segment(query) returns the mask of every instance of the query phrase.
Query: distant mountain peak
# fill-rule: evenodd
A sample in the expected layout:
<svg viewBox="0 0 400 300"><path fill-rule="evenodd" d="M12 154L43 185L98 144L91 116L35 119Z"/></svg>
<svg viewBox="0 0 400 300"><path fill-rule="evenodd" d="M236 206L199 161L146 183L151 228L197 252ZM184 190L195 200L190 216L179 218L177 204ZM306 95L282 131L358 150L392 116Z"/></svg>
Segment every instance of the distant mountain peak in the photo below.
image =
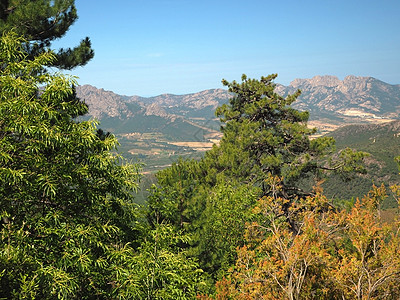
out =
<svg viewBox="0 0 400 300"><path fill-rule="evenodd" d="M400 85L391 85L372 77L365 77L350 75L341 80L337 77L328 75L322 76L319 75L309 79L296 79L287 86L277 85L277 92L284 96L293 93L299 88L302 93L298 100L294 106L302 110L310 111L312 117L316 117L314 112L327 112L332 114L339 115L346 113L350 110L371 114L377 117L383 117L398 118L400 111Z"/></svg>
<svg viewBox="0 0 400 300"><path fill-rule="evenodd" d="M293 80L290 84L291 87L297 88L300 86L306 85L319 86L335 86L339 84L341 82L339 78L335 76L328 75L320 76L322 75L318 75L316 76L315 76L310 79L297 79Z"/></svg>
<svg viewBox="0 0 400 300"><path fill-rule="evenodd" d="M325 75L320 75L307 79L294 79L289 86L276 85L276 92L283 96L294 93L298 88L303 92L293 106L299 109L310 111L312 119L316 120L322 114L331 118L337 118L341 119L356 116L362 118L381 118L398 119L400 114L400 85L391 85L372 77L365 77L350 75L341 80L337 76ZM210 119L215 118L214 112L217 107L228 102L233 95L224 89L212 89L184 95L164 94L152 97L124 96L88 85L77 86L78 97L82 98L89 106L89 115L98 119L106 117L124 119L133 117L138 114L149 116L158 116L164 118L174 118L178 116L185 118L189 117Z"/></svg>

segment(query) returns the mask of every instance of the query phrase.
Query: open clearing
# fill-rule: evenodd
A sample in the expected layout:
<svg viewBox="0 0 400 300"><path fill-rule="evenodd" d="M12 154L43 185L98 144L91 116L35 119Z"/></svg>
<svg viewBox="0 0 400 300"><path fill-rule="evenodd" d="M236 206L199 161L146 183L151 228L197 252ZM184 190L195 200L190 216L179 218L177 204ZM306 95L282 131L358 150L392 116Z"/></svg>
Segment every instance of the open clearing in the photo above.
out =
<svg viewBox="0 0 400 300"><path fill-rule="evenodd" d="M188 147L193 149L197 151L206 151L210 149L211 149L214 144L213 142L169 142L169 144L181 147Z"/></svg>

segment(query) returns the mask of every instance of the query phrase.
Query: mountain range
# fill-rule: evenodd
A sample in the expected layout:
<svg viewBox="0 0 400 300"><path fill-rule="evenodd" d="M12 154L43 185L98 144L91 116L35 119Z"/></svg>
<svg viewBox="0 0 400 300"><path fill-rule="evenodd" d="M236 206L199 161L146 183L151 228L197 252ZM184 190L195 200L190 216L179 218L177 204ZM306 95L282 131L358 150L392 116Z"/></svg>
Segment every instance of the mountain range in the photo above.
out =
<svg viewBox="0 0 400 300"><path fill-rule="evenodd" d="M298 88L302 93L293 106L299 109L309 111L311 120L334 124L338 125L369 122L380 122L398 118L400 111L400 85L392 85L371 77L364 77L348 76L341 80L334 76L316 76L310 79L296 79L286 86L277 83L275 91L282 96L294 93ZM120 133L126 129L137 130L126 124L131 122L138 123L132 120L139 117L142 122L151 122L162 123L163 127L171 125L177 121L187 125L207 127L213 130L219 129L215 122L214 110L222 104L227 103L232 96L229 92L223 89L212 89L190 94L182 95L164 94L153 97L127 96L118 94L88 85L77 86L77 95L89 105L89 116L96 118L106 125L110 130ZM139 132L147 129L139 126ZM148 126L148 129L155 130L154 126ZM116 125L119 121L124 124Z"/></svg>
<svg viewBox="0 0 400 300"><path fill-rule="evenodd" d="M299 88L302 92L299 101L296 105L299 109L303 109L311 112L324 112L336 114L338 116L350 116L356 114L373 117L397 118L400 111L400 85L391 85L371 77L364 77L348 76L341 80L334 76L316 76L311 79L296 79L288 86L277 86L277 92L284 95L292 93Z"/></svg>
<svg viewBox="0 0 400 300"><path fill-rule="evenodd" d="M371 77L348 76L341 80L333 76L316 76L310 79L296 79L287 86L276 84L276 92L284 97L300 89L302 93L293 106L301 110L310 111L310 126L319 128L319 135L328 134L336 138L338 148L349 147L371 153L368 163L370 174L352 181L347 188L338 180L330 179L325 186L327 193L333 197L337 196L338 191L345 190L347 194L356 196L364 194L370 187L371 180L376 183L383 182L393 183L399 179L394 157L399 155L400 139L400 85L391 85ZM169 165L180 157L197 158L221 138L220 124L214 113L217 107L228 102L233 95L223 89L212 89L190 94L182 95L163 94L155 97L126 96L87 85L77 86L77 95L89 105L89 114L84 118L97 118L100 122L100 127L115 134L120 142L119 152L126 157L137 159L145 163L144 173L152 173Z"/></svg>

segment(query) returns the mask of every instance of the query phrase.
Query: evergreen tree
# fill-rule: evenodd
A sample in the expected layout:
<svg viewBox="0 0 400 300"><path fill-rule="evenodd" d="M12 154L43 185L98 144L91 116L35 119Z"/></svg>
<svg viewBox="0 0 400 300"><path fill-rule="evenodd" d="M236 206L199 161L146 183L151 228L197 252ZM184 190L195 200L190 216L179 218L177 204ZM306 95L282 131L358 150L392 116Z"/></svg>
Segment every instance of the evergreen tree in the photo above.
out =
<svg viewBox="0 0 400 300"><path fill-rule="evenodd" d="M279 192L287 199L308 195L313 184L309 184L309 191L304 184L307 178L317 178L325 171L334 171L340 173L344 176L355 171L362 171L363 169L360 163L365 154L347 149L335 156L335 140L330 137L310 138L317 130L306 127L310 113L297 110L291 106L300 94L300 91L286 97L282 97L275 92L275 85L272 81L278 76L274 74L260 79L248 79L246 75L242 75L242 83L222 81L234 95L229 104L225 104L217 109L216 113L225 124L222 128L223 137L219 146L215 147L206 154L206 158L214 169L215 174L221 173L230 178L234 178L242 182L250 182L263 188L265 196L271 190L266 185L266 179L270 176L283 177L283 185Z"/></svg>
<svg viewBox="0 0 400 300"><path fill-rule="evenodd" d="M24 44L31 59L48 50L54 40L62 38L66 33L71 25L75 22L78 17L75 5L73 0L0 0L0 32L4 32L12 30L23 36L28 42ZM78 66L83 66L94 56L94 52L91 48L91 44L90 40L87 36L79 45L74 48L60 49L51 63L47 64L63 69L71 69Z"/></svg>

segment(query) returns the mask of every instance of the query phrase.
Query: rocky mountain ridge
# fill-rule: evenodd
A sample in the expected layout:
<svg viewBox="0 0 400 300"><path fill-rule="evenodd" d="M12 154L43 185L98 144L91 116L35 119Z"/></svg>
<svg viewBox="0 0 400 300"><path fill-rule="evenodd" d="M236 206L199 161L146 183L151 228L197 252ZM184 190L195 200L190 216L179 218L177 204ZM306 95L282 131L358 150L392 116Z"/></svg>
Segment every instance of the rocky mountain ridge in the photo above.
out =
<svg viewBox="0 0 400 300"><path fill-rule="evenodd" d="M400 111L400 85L392 85L371 77L359 77L350 75L341 80L334 76L316 76L310 79L296 79L287 86L277 85L276 91L280 94L285 95L293 93L299 88L302 92L298 102L294 106L300 109L312 112L322 112L331 113L336 115L361 114L370 114L377 117L398 118Z"/></svg>
<svg viewBox="0 0 400 300"><path fill-rule="evenodd" d="M146 98L137 96L130 97L130 101L137 101L144 104L153 104L155 103L161 106L166 106L170 107L179 106L185 106L189 108L196 109L201 109L205 107L213 107L214 109L229 98L229 93L222 89L209 89L211 90L206 90L196 93L181 95L167 94L163 94L158 96Z"/></svg>
<svg viewBox="0 0 400 300"><path fill-rule="evenodd" d="M213 112L220 105L227 102L231 95L226 91L222 89L213 89L202 91L197 93L181 95L165 94L147 98L139 96L131 96L119 95L111 91L102 90L90 85L77 86L77 93L78 97L85 100L89 107L89 115L100 120L105 117L117 117L122 119L132 117L139 113L146 115L154 115L164 117L173 117L182 116L186 114L207 108Z"/></svg>
<svg viewBox="0 0 400 300"><path fill-rule="evenodd" d="M400 112L400 85L392 85L371 77L364 77L348 76L341 80L334 76L316 76L310 79L295 79L287 86L276 84L276 92L283 96L294 93L298 88L303 92L294 105L297 109L310 111L311 120L327 119L345 123L356 123L386 119L398 119ZM131 96L121 95L88 85L77 86L77 95L89 105L89 116L99 119L110 118L125 120L138 115L151 116L156 116L167 119L181 118L193 121L194 119L206 121L215 118L214 112L217 107L228 102L232 95L224 89L213 89L185 95L164 94L148 98L137 96Z"/></svg>
<svg viewBox="0 0 400 300"><path fill-rule="evenodd" d="M127 97L125 96L119 95L111 91L107 91L103 89L99 89L93 86L89 85L84 85L76 87L77 96L83 100L89 107L89 116L93 117L97 119L101 119L104 117L121 117L123 111L127 117L132 115L126 104Z"/></svg>

